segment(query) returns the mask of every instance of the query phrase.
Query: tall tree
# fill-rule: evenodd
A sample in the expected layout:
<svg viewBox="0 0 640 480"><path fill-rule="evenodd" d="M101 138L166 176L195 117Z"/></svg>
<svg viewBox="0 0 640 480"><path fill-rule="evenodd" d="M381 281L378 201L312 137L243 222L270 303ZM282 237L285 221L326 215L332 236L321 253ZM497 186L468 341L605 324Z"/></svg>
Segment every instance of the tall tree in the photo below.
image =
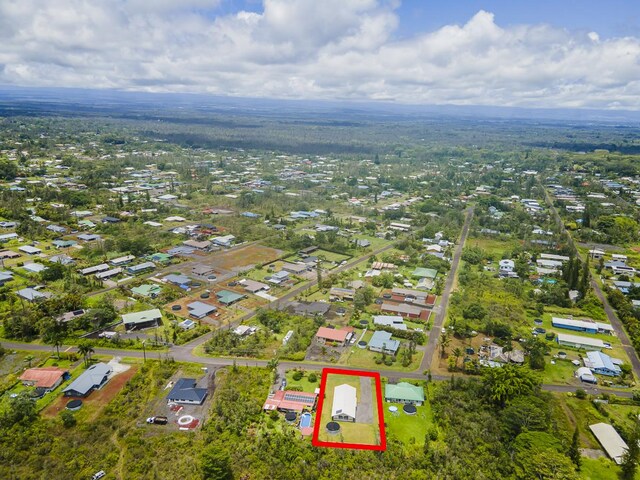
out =
<svg viewBox="0 0 640 480"><path fill-rule="evenodd" d="M628 447L624 454L623 453L621 468L621 476L622 480L634 480L637 469L640 451L640 422L636 421L627 442Z"/></svg>
<svg viewBox="0 0 640 480"><path fill-rule="evenodd" d="M581 465L581 454L579 448L579 433L578 426L576 426L573 434L572 441L568 451L568 455L569 457L576 467L577 470L580 471Z"/></svg>

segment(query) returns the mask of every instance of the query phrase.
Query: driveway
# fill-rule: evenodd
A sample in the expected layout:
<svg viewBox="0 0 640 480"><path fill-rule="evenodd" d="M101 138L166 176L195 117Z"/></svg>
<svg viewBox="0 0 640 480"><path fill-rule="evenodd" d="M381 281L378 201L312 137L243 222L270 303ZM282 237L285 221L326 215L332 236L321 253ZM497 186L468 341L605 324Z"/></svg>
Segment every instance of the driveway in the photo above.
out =
<svg viewBox="0 0 640 480"><path fill-rule="evenodd" d="M364 423L369 424L373 423L373 410L372 381L371 377L362 376L360 379L360 399L358 399L356 414L356 423Z"/></svg>

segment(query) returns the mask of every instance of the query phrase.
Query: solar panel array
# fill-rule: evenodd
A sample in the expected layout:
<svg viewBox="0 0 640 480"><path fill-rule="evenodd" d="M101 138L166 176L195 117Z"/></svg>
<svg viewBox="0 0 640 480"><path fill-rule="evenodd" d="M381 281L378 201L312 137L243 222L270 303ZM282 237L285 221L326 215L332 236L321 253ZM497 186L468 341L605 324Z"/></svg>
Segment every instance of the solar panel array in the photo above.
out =
<svg viewBox="0 0 640 480"><path fill-rule="evenodd" d="M313 403L314 399L309 395L304 395L296 393L288 393L283 397L287 401L291 401L305 403Z"/></svg>

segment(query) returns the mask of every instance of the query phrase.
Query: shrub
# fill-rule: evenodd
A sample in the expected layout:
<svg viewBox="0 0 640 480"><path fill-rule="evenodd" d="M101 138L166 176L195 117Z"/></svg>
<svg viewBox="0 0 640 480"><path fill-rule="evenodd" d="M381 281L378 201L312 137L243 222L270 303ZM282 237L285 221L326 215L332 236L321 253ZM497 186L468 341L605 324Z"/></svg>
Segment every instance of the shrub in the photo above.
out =
<svg viewBox="0 0 640 480"><path fill-rule="evenodd" d="M587 394L585 390L581 389L577 389L575 393L576 398L581 399L585 399L587 396Z"/></svg>
<svg viewBox="0 0 640 480"><path fill-rule="evenodd" d="M300 371L298 370L294 372L292 376L293 380L298 381L302 379L303 375L304 374Z"/></svg>
<svg viewBox="0 0 640 480"><path fill-rule="evenodd" d="M65 410L61 412L60 416L62 423L65 428L70 428L76 425L77 421L74 415L70 412L66 410Z"/></svg>
<svg viewBox="0 0 640 480"><path fill-rule="evenodd" d="M310 373L308 376L308 381L311 383L315 383L317 380L317 375L314 373Z"/></svg>

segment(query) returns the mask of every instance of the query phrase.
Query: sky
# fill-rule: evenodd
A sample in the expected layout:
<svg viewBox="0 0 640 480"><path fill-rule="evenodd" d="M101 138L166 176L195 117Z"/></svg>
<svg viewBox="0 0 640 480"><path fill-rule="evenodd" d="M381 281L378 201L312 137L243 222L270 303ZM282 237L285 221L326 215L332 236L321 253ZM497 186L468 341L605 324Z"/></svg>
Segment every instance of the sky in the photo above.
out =
<svg viewBox="0 0 640 480"><path fill-rule="evenodd" d="M138 91L208 93L216 95L269 98L386 101L411 104L487 105L555 108L640 109L640 2L633 0L403 0L0 0L0 81L1 85L114 89Z"/></svg>

